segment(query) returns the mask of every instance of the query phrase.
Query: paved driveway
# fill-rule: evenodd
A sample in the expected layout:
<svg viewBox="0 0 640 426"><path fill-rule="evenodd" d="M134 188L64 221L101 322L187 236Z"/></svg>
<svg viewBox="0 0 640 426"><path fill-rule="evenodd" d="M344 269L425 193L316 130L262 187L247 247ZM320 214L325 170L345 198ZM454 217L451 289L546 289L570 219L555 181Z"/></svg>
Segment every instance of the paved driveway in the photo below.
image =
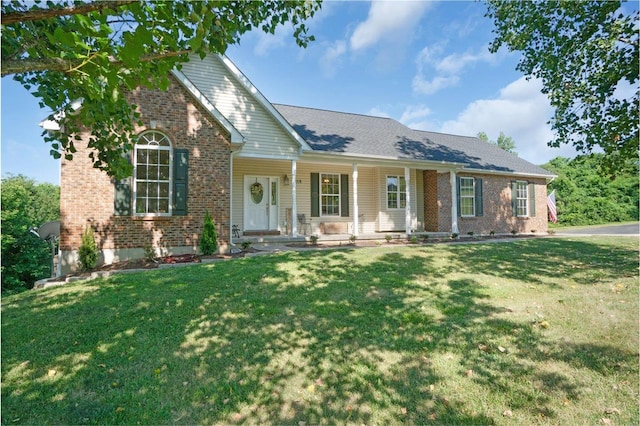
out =
<svg viewBox="0 0 640 426"><path fill-rule="evenodd" d="M640 223L629 223L631 224L611 225L606 225L594 227L589 227L581 229L574 229L558 231L555 235L640 235Z"/></svg>

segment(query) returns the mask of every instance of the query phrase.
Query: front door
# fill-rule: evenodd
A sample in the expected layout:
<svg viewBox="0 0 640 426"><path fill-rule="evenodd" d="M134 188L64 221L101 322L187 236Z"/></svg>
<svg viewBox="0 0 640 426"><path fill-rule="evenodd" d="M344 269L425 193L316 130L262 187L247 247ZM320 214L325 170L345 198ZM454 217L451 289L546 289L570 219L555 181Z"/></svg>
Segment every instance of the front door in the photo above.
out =
<svg viewBox="0 0 640 426"><path fill-rule="evenodd" d="M278 200L279 196L278 191L278 178L259 176L245 176L244 181L244 229L248 231L261 231L276 230L278 223L278 210L279 204Z"/></svg>

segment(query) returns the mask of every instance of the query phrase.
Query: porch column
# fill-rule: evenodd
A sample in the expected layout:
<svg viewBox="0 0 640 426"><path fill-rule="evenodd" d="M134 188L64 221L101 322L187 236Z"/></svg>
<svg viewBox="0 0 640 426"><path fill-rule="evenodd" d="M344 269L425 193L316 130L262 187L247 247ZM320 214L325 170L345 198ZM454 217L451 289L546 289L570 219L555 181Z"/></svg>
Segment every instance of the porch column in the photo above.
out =
<svg viewBox="0 0 640 426"><path fill-rule="evenodd" d="M297 164L296 160L291 160L291 185L292 207L292 213L291 218L292 222L291 226L292 232L292 236L297 236L297 192Z"/></svg>
<svg viewBox="0 0 640 426"><path fill-rule="evenodd" d="M451 206L452 223L451 228L451 232L458 234L459 232L458 223L457 216L458 218L457 203L457 185L456 172L452 170L450 173L451 198L452 205Z"/></svg>
<svg viewBox="0 0 640 426"><path fill-rule="evenodd" d="M409 167L404 167L405 182L406 186L405 187L406 198L405 211L405 231L407 235L410 235L412 230L411 217L411 207L410 188L411 184L410 179L410 171Z"/></svg>
<svg viewBox="0 0 640 426"><path fill-rule="evenodd" d="M358 165L355 163L353 163L352 168L353 193L353 235L358 236L359 234L359 226L358 195Z"/></svg>

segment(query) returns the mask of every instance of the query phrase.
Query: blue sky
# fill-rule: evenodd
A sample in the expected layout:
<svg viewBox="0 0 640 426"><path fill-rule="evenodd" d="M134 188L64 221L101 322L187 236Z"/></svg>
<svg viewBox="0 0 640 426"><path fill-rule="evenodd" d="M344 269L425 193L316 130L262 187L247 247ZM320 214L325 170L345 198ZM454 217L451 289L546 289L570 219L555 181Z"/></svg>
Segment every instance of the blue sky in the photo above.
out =
<svg viewBox="0 0 640 426"><path fill-rule="evenodd" d="M501 131L514 138L519 156L535 164L542 164L557 156L574 157L575 153L571 147L549 148L545 143L553 137L547 122L553 112L537 81L527 80L515 70L519 55L505 51L489 54L488 46L492 39L492 22L484 16L487 7L482 2L430 2L426 1L388 2L345 2L325 1L321 11L307 24L316 39L304 50L294 43L291 26L281 27L273 36L257 31L246 34L239 45L230 47L226 54L271 102L371 115L391 117L415 129L474 136L482 130L494 141ZM3 178L9 174L22 174L41 182L59 183L59 163L49 155L49 146L44 143L38 123L51 111L39 109L37 100L16 82L6 77L2 79L1 171Z"/></svg>

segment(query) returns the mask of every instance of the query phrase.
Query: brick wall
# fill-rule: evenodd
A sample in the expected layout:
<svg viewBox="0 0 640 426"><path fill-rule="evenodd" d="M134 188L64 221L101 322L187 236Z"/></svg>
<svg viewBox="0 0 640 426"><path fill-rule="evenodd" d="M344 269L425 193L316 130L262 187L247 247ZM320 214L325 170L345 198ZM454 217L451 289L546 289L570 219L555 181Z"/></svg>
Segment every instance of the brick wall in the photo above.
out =
<svg viewBox="0 0 640 426"><path fill-rule="evenodd" d="M438 204L437 171L433 170L425 170L423 173L423 185L424 207L424 215L425 231L432 232L436 232L439 230L438 225Z"/></svg>
<svg viewBox="0 0 640 426"><path fill-rule="evenodd" d="M459 173L458 176L469 176L483 179L484 214L480 217L458 217L458 227L461 235L470 232L477 234L489 234L492 230L498 234L507 234L514 230L519 233L546 233L548 229L546 198L546 179L517 178L505 176ZM512 180L526 180L535 184L536 190L535 194L536 216L523 218L513 216L511 200L511 184ZM438 201L438 227L441 232L451 232L451 198L450 175L445 172L437 175Z"/></svg>
<svg viewBox="0 0 640 426"><path fill-rule="evenodd" d="M75 145L78 149L72 161L63 160L61 170L61 226L60 247L63 252L77 250L80 244L82 231L88 224L94 228L98 245L102 250L142 248L149 246L159 249L173 247L197 247L203 225L205 210L210 212L216 225L220 244L228 243L229 213L229 196L230 150L228 133L199 106L175 79L171 76L171 85L166 92L141 88L127 95L131 103L139 106L143 126L136 128L137 133L150 129L152 120L157 130L166 134L171 140L174 148L184 148L189 149L188 216L156 217L114 216L114 186L111 179L104 173L92 167L85 141Z"/></svg>

